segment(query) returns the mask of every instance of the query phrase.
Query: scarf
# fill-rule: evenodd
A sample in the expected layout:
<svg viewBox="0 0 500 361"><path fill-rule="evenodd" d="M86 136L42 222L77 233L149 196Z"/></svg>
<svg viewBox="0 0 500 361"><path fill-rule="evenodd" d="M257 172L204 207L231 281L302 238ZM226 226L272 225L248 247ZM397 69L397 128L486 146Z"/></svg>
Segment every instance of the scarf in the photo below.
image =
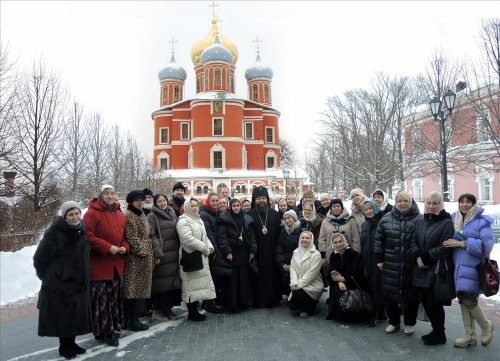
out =
<svg viewBox="0 0 500 361"><path fill-rule="evenodd" d="M131 204L130 203L127 207L127 211L128 210L132 212L138 216L141 216L143 213L143 211L139 209L138 209Z"/></svg>
<svg viewBox="0 0 500 361"><path fill-rule="evenodd" d="M291 234L301 225L300 221L296 220L289 228L286 224L285 227L286 233L290 235Z"/></svg>
<svg viewBox="0 0 500 361"><path fill-rule="evenodd" d="M81 233L81 232L83 229L84 225L82 219L78 225L72 225L70 226L78 232Z"/></svg>
<svg viewBox="0 0 500 361"><path fill-rule="evenodd" d="M460 211L460 209L457 211L454 224L454 230L458 232L462 230L462 228L472 221L474 219L479 206L476 203L469 211L464 217Z"/></svg>
<svg viewBox="0 0 500 361"><path fill-rule="evenodd" d="M204 200L203 205L210 209L215 213L217 214L218 212L218 208L215 208L210 205L209 197L208 197Z"/></svg>
<svg viewBox="0 0 500 361"><path fill-rule="evenodd" d="M305 203L307 204L311 204L312 206L312 213L310 217L306 217L304 210L303 213L303 218L306 220L311 222L312 221L316 218L316 210L314 204L315 203L309 202Z"/></svg>

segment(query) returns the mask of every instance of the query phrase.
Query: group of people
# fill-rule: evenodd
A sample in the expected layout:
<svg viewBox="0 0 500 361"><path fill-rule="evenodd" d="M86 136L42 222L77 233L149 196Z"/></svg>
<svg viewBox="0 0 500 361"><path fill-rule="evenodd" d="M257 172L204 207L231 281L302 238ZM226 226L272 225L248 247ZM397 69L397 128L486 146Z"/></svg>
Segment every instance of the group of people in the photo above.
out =
<svg viewBox="0 0 500 361"><path fill-rule="evenodd" d="M212 313L238 313L250 307L273 307L286 302L292 313L303 318L313 315L323 292L328 290L326 319L366 322L371 327L388 318L386 333L395 333L400 327L400 317L404 315L404 335L414 334L419 305L423 305L433 330L421 338L426 345L446 344L444 309L451 301L436 297L434 283L439 274L453 278L465 328L465 336L454 341L457 348L477 345L474 321L481 327L481 344L486 345L492 340L493 324L485 316L477 302L481 292L475 266L480 262L483 248L490 253L494 242L490 217L485 216L472 193L460 196L457 212L450 216L445 210L441 195L435 191L426 196L423 216L411 195L404 191L397 192L393 207L382 190L375 190L368 199L360 188L352 189L350 213L341 200L324 195L317 201L313 192L305 192L298 205L293 194L278 201L275 211L265 187L254 188L251 201L231 198L227 187L221 186L216 193L209 193L201 206L196 198L185 198L186 187L180 182L174 185L170 199L163 193L154 194L148 189L131 191L126 197L127 209L122 213L112 185L103 185L98 197L90 201L85 216L77 203L70 201L61 204L61 214L46 231L34 256L34 266L42 284L39 296L39 336L60 337L59 354L69 360L87 351L75 343L75 336L92 332L96 339L112 346L118 346L121 329L140 331L148 329L148 325L140 321L140 316L149 312L155 321L163 322L177 318L173 308L184 302L188 310L188 321L202 321L207 318L200 308ZM350 312L340 305L348 292L357 289L370 295L371 303L368 312Z"/></svg>

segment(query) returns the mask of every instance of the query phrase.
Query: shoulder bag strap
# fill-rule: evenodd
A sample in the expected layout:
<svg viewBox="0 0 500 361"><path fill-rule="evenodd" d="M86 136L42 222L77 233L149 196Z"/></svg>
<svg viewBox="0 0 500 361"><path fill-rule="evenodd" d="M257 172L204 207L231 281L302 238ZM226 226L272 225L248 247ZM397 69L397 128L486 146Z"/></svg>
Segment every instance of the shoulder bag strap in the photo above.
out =
<svg viewBox="0 0 500 361"><path fill-rule="evenodd" d="M160 241L163 241L163 238L161 234L161 230L159 224L158 219L156 215L154 215L156 223L158 229L158 233L159 235Z"/></svg>

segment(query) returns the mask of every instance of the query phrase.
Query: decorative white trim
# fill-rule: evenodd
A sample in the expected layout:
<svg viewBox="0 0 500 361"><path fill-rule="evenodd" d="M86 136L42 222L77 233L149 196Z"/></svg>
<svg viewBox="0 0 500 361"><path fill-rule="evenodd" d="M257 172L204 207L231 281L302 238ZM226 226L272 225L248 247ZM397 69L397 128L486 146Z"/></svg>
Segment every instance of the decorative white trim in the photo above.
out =
<svg viewBox="0 0 500 361"><path fill-rule="evenodd" d="M216 136L223 137L224 135L224 118L222 117L212 117L212 136ZM217 134L217 135L213 132L215 132L215 128L214 123L216 119L220 119L222 122L221 126L222 134Z"/></svg>
<svg viewBox="0 0 500 361"><path fill-rule="evenodd" d="M210 170L225 170L226 168L226 153L225 148L219 143L215 143L210 150ZM222 153L222 168L215 168L214 165L214 152L217 151L221 151Z"/></svg>
<svg viewBox="0 0 500 361"><path fill-rule="evenodd" d="M273 170L277 169L277 157L276 153L272 150L270 150L266 152L265 157L265 164L264 166L266 170ZM268 160L269 158L273 158L274 167L268 167Z"/></svg>
<svg viewBox="0 0 500 361"><path fill-rule="evenodd" d="M190 127L191 129L190 123L189 121L180 123L180 130L179 139L182 141L187 141L189 140L191 135L191 132ZM183 138L182 136L183 130L183 125L187 125L188 129L187 130L187 138Z"/></svg>
<svg viewBox="0 0 500 361"><path fill-rule="evenodd" d="M212 100L210 103L210 114L213 115L214 113L214 106L215 102L221 102L222 104L222 111L220 112L215 113L218 114L225 114L225 101L223 100Z"/></svg>
<svg viewBox="0 0 500 361"><path fill-rule="evenodd" d="M481 173L477 174L475 180L478 185L478 201L484 204L493 204L494 199L493 190L494 177L493 172L484 170ZM485 196L483 187L486 186L482 183L486 180L490 181L489 182L489 187L490 199L484 199Z"/></svg>
<svg viewBox="0 0 500 361"><path fill-rule="evenodd" d="M155 145L154 148L154 150L171 149L172 149L172 145Z"/></svg>
<svg viewBox="0 0 500 361"><path fill-rule="evenodd" d="M170 137L169 127L161 127L158 129L159 133L159 139L158 137L159 142L157 143L162 144L169 144L169 135ZM167 130L167 140L166 142L162 142L162 130L166 130L165 129Z"/></svg>
<svg viewBox="0 0 500 361"><path fill-rule="evenodd" d="M157 156L157 168L161 170L169 170L170 168L170 158L169 154L164 151L161 151ZM167 161L167 167L166 169L162 169L161 166L161 161L162 159L166 159Z"/></svg>
<svg viewBox="0 0 500 361"><path fill-rule="evenodd" d="M193 149L191 145L188 152L188 168L191 169L193 168Z"/></svg>
<svg viewBox="0 0 500 361"><path fill-rule="evenodd" d="M242 168L243 170L247 170L247 152L246 147L247 146L243 145L242 150Z"/></svg>
<svg viewBox="0 0 500 361"><path fill-rule="evenodd" d="M422 201L423 195L423 178L413 178L412 183L413 196L416 201ZM419 187L418 190L418 194L416 191L417 187Z"/></svg>
<svg viewBox="0 0 500 361"><path fill-rule="evenodd" d="M266 148L281 149L279 145L273 144L264 144L263 147Z"/></svg>
<svg viewBox="0 0 500 361"><path fill-rule="evenodd" d="M188 140L173 140L171 143L171 145L189 145L192 143Z"/></svg>
<svg viewBox="0 0 500 361"><path fill-rule="evenodd" d="M264 138L264 142L267 143L271 143L271 144L275 143L275 128L272 126L267 126L265 127ZM267 129L272 129L272 141L268 141L267 136Z"/></svg>

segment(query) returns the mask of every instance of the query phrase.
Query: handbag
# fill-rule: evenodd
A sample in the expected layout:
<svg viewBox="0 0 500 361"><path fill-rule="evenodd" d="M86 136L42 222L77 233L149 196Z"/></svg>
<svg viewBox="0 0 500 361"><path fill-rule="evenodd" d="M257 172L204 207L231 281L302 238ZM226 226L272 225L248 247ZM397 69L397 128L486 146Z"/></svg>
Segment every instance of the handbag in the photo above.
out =
<svg viewBox="0 0 500 361"><path fill-rule="evenodd" d="M194 251L190 253L186 251L182 247L182 256L179 264L183 266L183 271L186 272L193 272L198 271L203 269L202 252L200 251Z"/></svg>
<svg viewBox="0 0 500 361"><path fill-rule="evenodd" d="M345 291L343 295L340 297L339 302L342 312L351 313L369 313L372 309L373 306L371 298L369 294L361 289L356 281L352 275L351 277L358 288Z"/></svg>
<svg viewBox="0 0 500 361"><path fill-rule="evenodd" d="M449 271L448 265L445 259L437 261L435 272L435 276L433 286L433 294L434 300L437 304L446 305L451 305L451 300L453 300L456 296L455 286L453 278ZM441 266L444 264L444 267Z"/></svg>
<svg viewBox="0 0 500 361"><path fill-rule="evenodd" d="M482 242L482 258L480 263L476 267L478 273L480 286L482 291L486 297L492 296L497 294L499 290L500 276L497 261L492 260L488 257L485 245Z"/></svg>

